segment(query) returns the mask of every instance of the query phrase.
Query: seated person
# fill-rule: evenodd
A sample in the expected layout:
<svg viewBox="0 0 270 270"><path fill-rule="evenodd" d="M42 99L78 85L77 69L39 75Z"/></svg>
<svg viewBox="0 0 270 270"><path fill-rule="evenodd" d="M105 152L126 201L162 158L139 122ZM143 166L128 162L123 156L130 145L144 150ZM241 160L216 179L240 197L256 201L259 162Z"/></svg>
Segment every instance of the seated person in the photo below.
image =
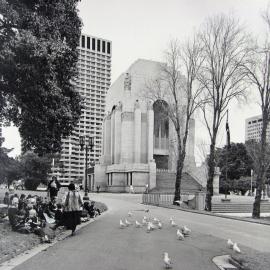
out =
<svg viewBox="0 0 270 270"><path fill-rule="evenodd" d="M89 202L85 202L83 206L85 210L87 210L90 217L93 218L97 216L98 215L100 215L100 210L97 208L95 208L95 202L93 201L91 201L91 205L89 205Z"/></svg>
<svg viewBox="0 0 270 270"><path fill-rule="evenodd" d="M25 213L20 212L18 209L18 203L15 201L12 205L8 210L8 213L9 221L13 231L16 231L24 233L30 232L25 227Z"/></svg>
<svg viewBox="0 0 270 270"><path fill-rule="evenodd" d="M63 213L62 205L59 202L57 205L57 209L55 213L55 226L52 227L53 230L57 229L56 228L60 226L64 226Z"/></svg>
<svg viewBox="0 0 270 270"><path fill-rule="evenodd" d="M27 204L26 199L26 198L25 194L21 194L20 198L19 199L18 208L19 210L24 209L26 209Z"/></svg>
<svg viewBox="0 0 270 270"><path fill-rule="evenodd" d="M53 197L49 203L48 206L49 211L53 213L51 214L55 214L55 213L57 209L56 201L56 197Z"/></svg>

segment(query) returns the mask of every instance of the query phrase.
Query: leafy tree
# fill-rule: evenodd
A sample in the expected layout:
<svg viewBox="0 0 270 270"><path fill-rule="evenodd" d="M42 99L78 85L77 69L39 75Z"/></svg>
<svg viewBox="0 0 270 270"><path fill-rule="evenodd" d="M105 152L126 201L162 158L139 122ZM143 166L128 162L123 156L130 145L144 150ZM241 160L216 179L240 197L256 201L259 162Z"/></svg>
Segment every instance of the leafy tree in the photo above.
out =
<svg viewBox="0 0 270 270"><path fill-rule="evenodd" d="M81 113L80 96L75 90L72 81L77 75L76 63L78 58L77 46L80 38L81 22L78 16L77 6L78 0L0 0L0 119L11 121L18 127L23 140L22 145L24 151L31 149L40 154L59 151L61 147L61 138L70 135L74 126L77 122Z"/></svg>
<svg viewBox="0 0 270 270"><path fill-rule="evenodd" d="M50 173L51 169L51 158L44 156L42 157L32 152L26 152L21 158L21 163L23 172L23 176L25 181L25 187L28 189L35 190L40 183L42 183L46 184L48 175Z"/></svg>
<svg viewBox="0 0 270 270"><path fill-rule="evenodd" d="M12 158L8 156L8 153L12 151L12 149L7 149L3 147L0 147L0 183L5 183L9 185L10 184L15 180L17 180L21 178L22 174L20 163L17 159Z"/></svg>
<svg viewBox="0 0 270 270"><path fill-rule="evenodd" d="M253 168L253 162L246 148L245 144L241 143L231 143L231 148L230 146L227 150L227 146L217 150L216 153L217 166L220 167L221 173L220 179L221 181L220 186L226 189L227 186L230 189L242 189L241 183L246 186L243 189L244 190L247 188L246 184L242 177L249 176L252 168ZM227 171L227 184L226 181L226 169Z"/></svg>

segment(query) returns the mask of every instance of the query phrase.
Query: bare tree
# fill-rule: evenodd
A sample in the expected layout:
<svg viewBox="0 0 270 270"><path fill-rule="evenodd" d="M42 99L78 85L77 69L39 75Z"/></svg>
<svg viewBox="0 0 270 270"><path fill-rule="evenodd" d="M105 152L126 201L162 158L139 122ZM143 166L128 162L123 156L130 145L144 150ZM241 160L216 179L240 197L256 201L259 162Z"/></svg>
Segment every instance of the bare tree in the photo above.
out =
<svg viewBox="0 0 270 270"><path fill-rule="evenodd" d="M253 52L251 60L245 67L246 69L249 81L255 86L259 94L261 111L262 113L262 126L259 145L254 144L250 147L251 156L254 161L254 166L256 177L256 183L257 187L255 196L255 200L253 206L253 212L252 214L253 218L260 218L260 207L262 192L264 188L266 173L269 167L269 143L267 143L267 127L270 121L270 48L269 37L266 37L264 46L255 45L252 52ZM263 18L268 28L268 33L270 33L270 15L269 9L263 13Z"/></svg>
<svg viewBox="0 0 270 270"><path fill-rule="evenodd" d="M200 33L200 38L203 48L204 61L201 70L199 79L203 88L204 86L205 101L201 107L203 115L210 138L210 152L208 160L208 172L206 202L206 210L211 211L213 191L213 181L215 166L215 149L218 132L222 121L226 113L227 107L234 98L238 98L244 95L246 88L244 77L246 76L242 65L248 60L249 50L247 50L247 45L249 37L244 31L237 20L230 16L221 14L207 19Z"/></svg>
<svg viewBox="0 0 270 270"><path fill-rule="evenodd" d="M169 48L166 52L166 62L161 65L161 70L159 78L146 84L147 97L151 96L153 100L165 100L167 103L161 102L164 106L163 110L166 114L164 116L169 118L173 124L176 137L176 158L177 162L176 167L176 171L175 192L174 201L180 200L181 183L182 175L186 153L186 147L189 131L190 121L194 112L201 104L201 95L202 89L198 87L199 84L196 85L197 75L203 60L201 56L202 49L198 40L195 37L191 40L180 46L178 41L171 41Z"/></svg>

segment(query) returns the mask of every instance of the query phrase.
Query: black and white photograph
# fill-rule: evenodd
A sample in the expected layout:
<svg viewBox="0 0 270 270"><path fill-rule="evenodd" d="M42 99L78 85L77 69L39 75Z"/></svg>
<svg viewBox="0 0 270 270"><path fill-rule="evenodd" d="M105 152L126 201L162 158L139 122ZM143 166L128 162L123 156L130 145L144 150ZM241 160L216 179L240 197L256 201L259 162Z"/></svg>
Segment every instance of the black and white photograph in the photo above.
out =
<svg viewBox="0 0 270 270"><path fill-rule="evenodd" d="M41 0L0 0L0 270L270 270L270 0Z"/></svg>

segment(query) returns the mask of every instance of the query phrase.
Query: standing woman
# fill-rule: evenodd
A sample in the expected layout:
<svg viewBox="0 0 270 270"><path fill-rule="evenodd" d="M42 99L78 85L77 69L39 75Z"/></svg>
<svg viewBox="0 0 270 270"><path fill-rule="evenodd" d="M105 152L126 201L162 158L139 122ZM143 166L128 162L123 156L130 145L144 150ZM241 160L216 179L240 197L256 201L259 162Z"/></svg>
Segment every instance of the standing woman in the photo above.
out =
<svg viewBox="0 0 270 270"><path fill-rule="evenodd" d="M64 209L63 222L67 229L71 230L72 232L71 236L72 234L73 236L77 225L81 223L80 218L81 211L82 201L81 197L79 193L75 188L75 187L74 183L70 183L68 187L69 190L66 197L64 205Z"/></svg>
<svg viewBox="0 0 270 270"><path fill-rule="evenodd" d="M56 197L57 197L59 189L61 188L61 185L57 179L57 177L55 176L53 176L51 181L48 184L48 190L50 199L52 200Z"/></svg>

